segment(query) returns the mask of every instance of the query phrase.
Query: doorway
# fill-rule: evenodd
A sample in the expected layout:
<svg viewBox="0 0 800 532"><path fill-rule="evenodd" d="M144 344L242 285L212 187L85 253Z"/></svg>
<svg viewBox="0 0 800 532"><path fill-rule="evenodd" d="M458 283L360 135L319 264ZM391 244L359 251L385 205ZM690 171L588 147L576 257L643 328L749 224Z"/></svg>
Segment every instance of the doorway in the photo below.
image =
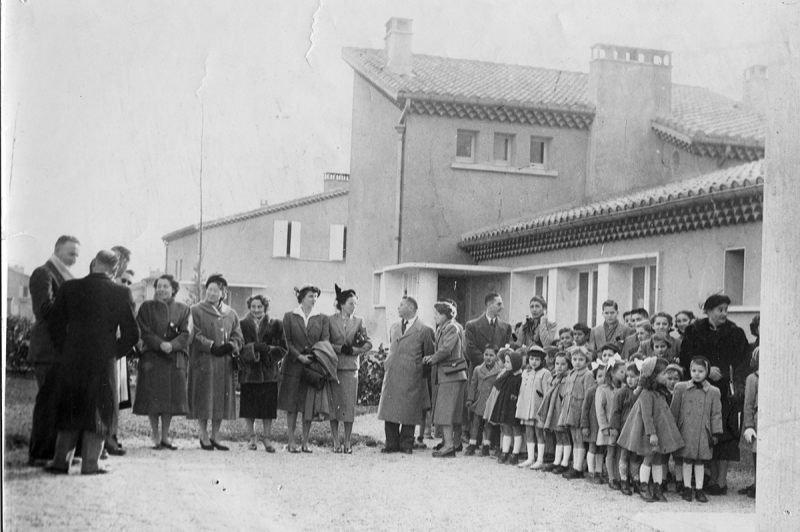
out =
<svg viewBox="0 0 800 532"><path fill-rule="evenodd" d="M437 300L451 299L457 303L457 312L456 321L464 327L469 310L467 307L469 289L467 276L457 277L450 277L438 276L438 283Z"/></svg>

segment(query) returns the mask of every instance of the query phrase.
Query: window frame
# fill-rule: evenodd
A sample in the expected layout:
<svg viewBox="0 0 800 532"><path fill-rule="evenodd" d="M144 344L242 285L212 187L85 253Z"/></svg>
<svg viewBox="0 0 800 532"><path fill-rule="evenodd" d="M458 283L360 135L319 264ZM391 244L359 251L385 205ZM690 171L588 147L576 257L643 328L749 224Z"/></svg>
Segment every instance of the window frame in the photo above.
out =
<svg viewBox="0 0 800 532"><path fill-rule="evenodd" d="M549 166L549 155L551 138L535 135L531 135L529 142L529 167L539 169L546 170ZM534 142L539 142L542 146L542 163L532 161L533 151L533 146Z"/></svg>
<svg viewBox="0 0 800 532"><path fill-rule="evenodd" d="M475 163L476 159L477 141L478 131L463 129L458 129L456 137L456 148L455 161L461 163ZM467 157L461 156L458 155L459 141L459 134L469 134L471 138L470 150L471 156Z"/></svg>
<svg viewBox="0 0 800 532"><path fill-rule="evenodd" d="M512 133L495 132L492 153L492 161L494 165L501 166L514 166L515 150L515 139L516 135ZM496 151L498 139L504 139L508 141L506 148L506 155L507 159L496 159Z"/></svg>

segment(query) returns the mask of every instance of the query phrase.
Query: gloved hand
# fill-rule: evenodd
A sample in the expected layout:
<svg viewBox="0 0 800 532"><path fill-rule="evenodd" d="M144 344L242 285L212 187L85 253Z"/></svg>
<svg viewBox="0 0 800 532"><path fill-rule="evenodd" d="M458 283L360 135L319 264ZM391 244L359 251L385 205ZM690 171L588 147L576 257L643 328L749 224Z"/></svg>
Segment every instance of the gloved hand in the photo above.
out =
<svg viewBox="0 0 800 532"><path fill-rule="evenodd" d="M346 344L341 347L341 354L347 356L349 356L353 354L353 347L350 345Z"/></svg>
<svg viewBox="0 0 800 532"><path fill-rule="evenodd" d="M227 343L222 346L221 347L222 353L223 355L227 355L232 354L235 350L234 346L229 343Z"/></svg>
<svg viewBox="0 0 800 532"><path fill-rule="evenodd" d="M217 345L213 345L210 349L211 356L212 355L218 357L223 356L222 347L224 346Z"/></svg>
<svg viewBox="0 0 800 532"><path fill-rule="evenodd" d="M270 351L271 346L269 344L261 342L257 342L259 343L255 343L254 347L255 351L265 355L269 353Z"/></svg>
<svg viewBox="0 0 800 532"><path fill-rule="evenodd" d="M754 439L758 438L757 437L756 431L752 428L747 428L744 432L744 438L748 443L752 444Z"/></svg>

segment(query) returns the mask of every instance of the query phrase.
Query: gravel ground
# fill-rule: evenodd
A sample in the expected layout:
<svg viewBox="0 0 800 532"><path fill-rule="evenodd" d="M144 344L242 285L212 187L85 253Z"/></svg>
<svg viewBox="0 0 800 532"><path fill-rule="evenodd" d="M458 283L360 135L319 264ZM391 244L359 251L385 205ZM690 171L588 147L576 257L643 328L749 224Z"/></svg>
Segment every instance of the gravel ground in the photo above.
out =
<svg viewBox="0 0 800 532"><path fill-rule="evenodd" d="M731 496L711 498L707 505L685 503L673 492L668 493L669 504L650 504L579 480L567 481L553 475L497 465L492 459L476 457L434 460L427 451L417 451L412 455L381 455L378 448L365 445L374 439L383 441L383 426L373 413L357 417L355 431L362 436L352 455L332 454L330 447L313 446L313 454L289 454L282 449L276 454L248 451L246 439L227 437L231 452L204 452L189 434L176 438L177 452L150 450L146 430L127 430L122 433L128 456L114 457L103 463L112 473L99 477L53 476L25 465L27 450L7 431L4 480L4 521L6 530L44 529L49 530L307 530L493 530L501 527L512 530L643 531L652 529L631 520L639 512L755 512L754 500L735 495L735 490L750 482L749 474L739 466L730 473ZM148 422L125 411L121 421L123 428Z"/></svg>

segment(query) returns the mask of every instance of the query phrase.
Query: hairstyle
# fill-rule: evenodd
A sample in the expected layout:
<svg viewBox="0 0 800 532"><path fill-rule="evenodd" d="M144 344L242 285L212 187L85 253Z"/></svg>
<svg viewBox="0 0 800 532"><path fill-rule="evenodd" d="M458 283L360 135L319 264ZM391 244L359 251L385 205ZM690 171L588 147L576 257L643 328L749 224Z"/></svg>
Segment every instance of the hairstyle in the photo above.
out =
<svg viewBox="0 0 800 532"><path fill-rule="evenodd" d="M608 349L608 350L612 350L615 354L619 354L620 353L620 349L617 344L610 343L606 343L608 344L605 344L601 347L600 352L602 355L602 352Z"/></svg>
<svg viewBox="0 0 800 532"><path fill-rule="evenodd" d="M357 297L355 290L351 289L343 290L335 283L335 293L336 295L334 304L337 309L341 310L342 306L352 297Z"/></svg>
<svg viewBox="0 0 800 532"><path fill-rule="evenodd" d="M513 351L508 355L510 358L512 367L512 371L516 372L521 369L523 360L523 355L519 350L517 351Z"/></svg>
<svg viewBox="0 0 800 532"><path fill-rule="evenodd" d="M591 359L589 352L587 348L583 346L574 346L567 348L570 358L576 354L582 354L586 358L587 362L592 360Z"/></svg>
<svg viewBox="0 0 800 532"><path fill-rule="evenodd" d="M706 380L710 371L710 362L706 357L702 356L696 356L691 359L689 368L690 366L690 369L692 365L696 365L704 367L706 371Z"/></svg>
<svg viewBox="0 0 800 532"><path fill-rule="evenodd" d="M92 268L96 265L100 266L101 265L107 268L109 271L113 271L116 267L118 263L118 259L116 254L114 252L106 250L100 250L92 261Z"/></svg>
<svg viewBox="0 0 800 532"><path fill-rule="evenodd" d="M592 371L592 374L596 379L598 371L602 371L607 372L607 366L601 363L594 367L591 371Z"/></svg>
<svg viewBox="0 0 800 532"><path fill-rule="evenodd" d="M80 244L80 241L76 237L69 235L61 235L57 240L54 247L54 250L58 250L62 246L65 244L70 243Z"/></svg>
<svg viewBox="0 0 800 532"><path fill-rule="evenodd" d="M208 288L211 283L217 284L221 288L226 288L228 285L227 281L222 274L212 274L206 281L206 288Z"/></svg>
<svg viewBox="0 0 800 532"><path fill-rule="evenodd" d="M753 350L752 356L751 354L750 366L754 371L758 371L759 367L759 363L760 345Z"/></svg>
<svg viewBox="0 0 800 532"><path fill-rule="evenodd" d="M497 354L497 349L495 346L491 345L487 345L484 349L484 354L486 354L488 352L493 352L491 353Z"/></svg>
<svg viewBox="0 0 800 532"><path fill-rule="evenodd" d="M630 311L630 315L636 314L641 316L645 319L649 319L649 314L647 310L643 308L635 308Z"/></svg>
<svg viewBox="0 0 800 532"><path fill-rule="evenodd" d="M131 251L127 248L123 246L119 245L111 248L112 251L116 253L121 257L127 262L129 262L131 258Z"/></svg>
<svg viewBox="0 0 800 532"><path fill-rule="evenodd" d="M489 293L485 296L484 301L485 306L487 306L491 303L496 299L500 297L499 293L494 292L490 292L492 293Z"/></svg>
<svg viewBox="0 0 800 532"><path fill-rule="evenodd" d="M731 305L731 299L727 295L723 294L714 294L708 298L705 302L702 307L703 311L707 313L712 310L723 304Z"/></svg>
<svg viewBox="0 0 800 532"><path fill-rule="evenodd" d="M310 291L311 292L316 293L318 297L321 293L321 290L317 287L313 285L306 283L301 286L300 288L294 287L294 291L298 302L300 304Z"/></svg>
<svg viewBox="0 0 800 532"><path fill-rule="evenodd" d="M685 315L689 318L690 322L696 319L696 317L692 311L686 310L681 310L675 314L676 319L678 317L677 316L682 314Z"/></svg>
<svg viewBox="0 0 800 532"><path fill-rule="evenodd" d="M513 352L513 349L512 349L508 347L502 347L497 353L497 358L504 362L506 358L509 354Z"/></svg>
<svg viewBox="0 0 800 532"><path fill-rule="evenodd" d="M413 307L414 311L418 311L418 304L416 300L412 297L407 295L404 295L401 300L406 302Z"/></svg>
<svg viewBox="0 0 800 532"><path fill-rule="evenodd" d="M653 315L650 320L651 324L654 324L656 318L662 317L667 319L669 329L673 327L673 319L671 315L665 312L661 311Z"/></svg>
<svg viewBox="0 0 800 532"><path fill-rule="evenodd" d="M760 334L760 312L752 318L750 325L750 331L753 336L758 337Z"/></svg>
<svg viewBox="0 0 800 532"><path fill-rule="evenodd" d="M546 346L542 348L545 352L545 356L553 356L558 352L558 348L554 346L550 345L552 346Z"/></svg>
<svg viewBox="0 0 800 532"><path fill-rule="evenodd" d="M636 326L636 330L640 328L652 335L653 331L651 324L647 321L645 321Z"/></svg>
<svg viewBox="0 0 800 532"><path fill-rule="evenodd" d="M578 322L580 323L576 323L573 327L573 331L578 331L583 332L584 335L588 337L591 333L591 329L584 323L582 322Z"/></svg>
<svg viewBox="0 0 800 532"><path fill-rule="evenodd" d="M543 308L547 310L547 303L546 301L543 297L536 295L530 299L529 304L529 305L535 301L540 303Z"/></svg>
<svg viewBox="0 0 800 532"><path fill-rule="evenodd" d="M677 373L679 379L683 379L683 369L680 365L676 364L673 363L668 365L665 371L667 373L673 373L671 372Z"/></svg>
<svg viewBox="0 0 800 532"><path fill-rule="evenodd" d="M163 279L167 280L172 288L173 292L173 296L179 292L180 288L180 285L171 274L163 274L154 281L153 287L156 288L159 280Z"/></svg>
<svg viewBox="0 0 800 532"><path fill-rule="evenodd" d="M614 310L618 311L618 307L617 303L613 300L608 300L604 301L601 308L604 310L604 309L608 307L612 307Z"/></svg>
<svg viewBox="0 0 800 532"><path fill-rule="evenodd" d="M617 360L610 364L606 368L606 374L604 380L604 384L614 389L613 375L619 367L625 367L626 362L622 360Z"/></svg>
<svg viewBox="0 0 800 532"><path fill-rule="evenodd" d="M260 294L255 295L251 296L246 300L246 308L250 309L251 303L257 300L261 302L265 309L265 310L269 308L270 298L264 295Z"/></svg>
<svg viewBox="0 0 800 532"><path fill-rule="evenodd" d="M625 367L626 373L633 373L636 377L640 376L640 372L638 367L637 367L635 363L635 359L631 358L627 363Z"/></svg>
<svg viewBox="0 0 800 532"><path fill-rule="evenodd" d="M660 386L657 381L658 375L665 371L669 363L663 357L656 357L656 358L653 370L650 374L640 378L639 385L644 389L653 390Z"/></svg>
<svg viewBox="0 0 800 532"><path fill-rule="evenodd" d="M656 341L657 341L666 343L668 347L671 347L673 344L672 338L668 335L662 332L658 332L651 336L650 342L651 348Z"/></svg>
<svg viewBox="0 0 800 532"><path fill-rule="evenodd" d="M565 328L561 328L558 332L558 334L559 338L562 334L567 333L572 333L572 329L571 329L568 327L563 327Z"/></svg>
<svg viewBox="0 0 800 532"><path fill-rule="evenodd" d="M529 365L532 365L530 361L533 358L539 359L539 364L533 369L539 369L545 364L546 360L546 353L543 349L535 345L530 347L527 351L528 361Z"/></svg>
<svg viewBox="0 0 800 532"><path fill-rule="evenodd" d="M629 317L631 313L631 311L626 311L622 313L623 320L627 319L628 315Z"/></svg>
<svg viewBox="0 0 800 532"><path fill-rule="evenodd" d="M557 358L562 358L566 360L567 365L570 370L572 369L571 357L567 352L563 351L558 351L555 355L555 360L559 359Z"/></svg>
<svg viewBox="0 0 800 532"><path fill-rule="evenodd" d="M639 352L638 352L631 355L628 360L630 361L634 361L638 360L643 361L645 358L643 354Z"/></svg>
<svg viewBox="0 0 800 532"><path fill-rule="evenodd" d="M453 319L456 314L456 310L450 302L440 301L434 304L434 308L438 313L443 315L449 320Z"/></svg>

